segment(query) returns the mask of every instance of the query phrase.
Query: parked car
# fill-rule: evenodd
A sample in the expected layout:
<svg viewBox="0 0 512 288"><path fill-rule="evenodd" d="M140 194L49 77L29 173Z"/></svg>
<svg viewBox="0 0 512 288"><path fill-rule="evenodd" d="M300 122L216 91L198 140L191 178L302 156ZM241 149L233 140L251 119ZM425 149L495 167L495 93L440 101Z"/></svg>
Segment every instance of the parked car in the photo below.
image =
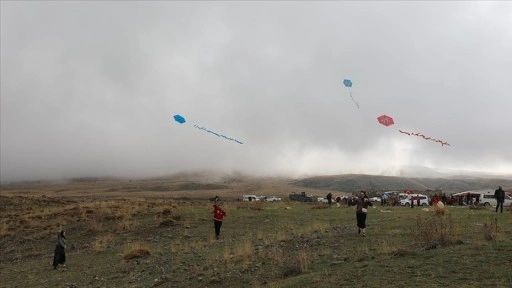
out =
<svg viewBox="0 0 512 288"><path fill-rule="evenodd" d="M281 201L281 198L274 196L268 196L264 197L264 200L267 202L272 202Z"/></svg>
<svg viewBox="0 0 512 288"><path fill-rule="evenodd" d="M404 198L400 200L400 204L403 206L410 207L411 203L411 200L415 201L413 202L414 206L416 206L418 197L419 197L421 206L428 206L429 204L429 200L428 196L420 194L409 194L408 197Z"/></svg>
<svg viewBox="0 0 512 288"><path fill-rule="evenodd" d="M256 201L260 201L259 197L258 197L255 195L243 195L243 201L247 201L249 202Z"/></svg>
<svg viewBox="0 0 512 288"><path fill-rule="evenodd" d="M379 197L372 197L368 199L372 202L379 202L380 203L381 202L381 198Z"/></svg>
<svg viewBox="0 0 512 288"><path fill-rule="evenodd" d="M490 190L479 190L481 191L471 192L471 196L478 197L478 202L480 205L489 206L496 206L497 204L497 200L496 200L494 195L494 191ZM509 195L505 195L504 206L512 206L512 199Z"/></svg>

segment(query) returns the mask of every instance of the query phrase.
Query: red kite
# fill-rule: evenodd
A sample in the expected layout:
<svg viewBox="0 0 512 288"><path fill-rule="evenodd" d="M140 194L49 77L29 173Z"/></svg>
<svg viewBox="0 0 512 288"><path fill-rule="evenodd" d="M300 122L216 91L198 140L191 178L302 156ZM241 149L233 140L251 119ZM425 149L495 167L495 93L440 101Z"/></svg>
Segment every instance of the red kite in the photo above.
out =
<svg viewBox="0 0 512 288"><path fill-rule="evenodd" d="M387 127L394 124L393 118L387 115L382 115L378 117L377 118L378 122Z"/></svg>

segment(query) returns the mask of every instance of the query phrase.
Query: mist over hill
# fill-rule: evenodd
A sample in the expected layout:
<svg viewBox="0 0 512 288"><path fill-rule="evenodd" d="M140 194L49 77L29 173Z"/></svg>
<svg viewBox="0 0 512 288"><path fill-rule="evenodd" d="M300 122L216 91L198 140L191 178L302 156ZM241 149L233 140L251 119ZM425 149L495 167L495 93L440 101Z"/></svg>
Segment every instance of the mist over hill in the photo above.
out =
<svg viewBox="0 0 512 288"><path fill-rule="evenodd" d="M401 167L395 175L386 175L389 176L395 176L415 178L451 178L464 179L477 178L500 179L507 179L512 180L512 170L510 173L500 174L487 172L466 170L444 169L440 169L432 168L424 166L416 166L410 165Z"/></svg>
<svg viewBox="0 0 512 288"><path fill-rule="evenodd" d="M196 170L186 171L149 178L126 178L93 176L62 179L58 182L73 183L135 181L142 183L156 181L181 183L178 188L182 189L187 182L194 183L194 189L205 188L204 184L215 184L229 185L246 181L253 182L262 182L279 179L300 188L309 188L333 191L348 192L355 192L360 190L371 191L414 190L418 191L433 190L441 190L446 193L451 193L472 190L489 189L494 190L500 185L507 191L512 191L512 175L500 175L475 171L445 170L435 169L423 166L404 166L392 176L360 174L351 174L293 177L283 175L269 176L257 176L240 172L225 172L214 170ZM57 182L40 180L41 181L27 181L12 183L11 184L53 184ZM5 185L10 183L1 183Z"/></svg>
<svg viewBox="0 0 512 288"><path fill-rule="evenodd" d="M468 171L446 170L442 171L422 166L409 166L401 169L399 176L390 176L359 174L350 174L315 176L307 177L291 178L284 176L269 177L255 176L238 172L228 173L223 173L216 171L209 171L205 170L201 171L178 173L159 178L163 179L185 181L234 183L241 181L253 180L262 181L278 178L285 180L298 187L320 189L325 190L345 192L350 192L362 190L375 191L406 190L416 190L420 191L431 190L441 190L446 193L452 193L470 190L491 189L493 190L500 186L504 187L506 191L512 191L512 175L498 175L473 171Z"/></svg>
<svg viewBox="0 0 512 288"><path fill-rule="evenodd" d="M462 191L482 189L495 189L499 186L504 187L507 191L512 189L512 179L492 178L420 178L389 176L365 175L357 175L351 174L349 175L325 176L312 177L298 180L293 183L301 187L330 190L344 192L350 192L362 190L390 191L393 190L416 190L420 191L431 190L441 190L446 193L460 192Z"/></svg>

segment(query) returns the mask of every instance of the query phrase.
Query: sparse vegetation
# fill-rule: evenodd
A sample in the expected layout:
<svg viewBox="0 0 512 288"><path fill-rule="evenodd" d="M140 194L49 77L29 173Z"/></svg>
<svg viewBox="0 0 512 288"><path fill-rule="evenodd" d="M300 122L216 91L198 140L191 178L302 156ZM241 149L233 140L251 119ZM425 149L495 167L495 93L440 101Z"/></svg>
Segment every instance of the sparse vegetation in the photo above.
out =
<svg viewBox="0 0 512 288"><path fill-rule="evenodd" d="M452 219L451 214L445 215L440 214L435 210L437 212L424 215L418 215L416 221L417 225L416 236L418 243L422 249L434 249L440 246L446 246L456 242L456 224L454 219Z"/></svg>
<svg viewBox="0 0 512 288"><path fill-rule="evenodd" d="M483 227L484 239L488 241L492 241L497 239L496 238L498 234L498 227L497 218L495 218L493 222L489 221L488 220L483 223Z"/></svg>
<svg viewBox="0 0 512 288"><path fill-rule="evenodd" d="M302 249L298 251L297 260L297 267L300 272L303 273L308 271L310 264L310 260L308 254L305 249Z"/></svg>
<svg viewBox="0 0 512 288"><path fill-rule="evenodd" d="M131 243L127 244L125 248L125 252L123 258L126 260L131 260L137 258L145 257L151 255L150 251L147 244L138 242L136 243Z"/></svg>
<svg viewBox="0 0 512 288"><path fill-rule="evenodd" d="M94 243L93 241L92 249L97 252L101 252L106 251L107 248L110 248L110 246L113 242L114 237L113 236L112 234L105 234L107 235L102 235L95 238Z"/></svg>
<svg viewBox="0 0 512 288"><path fill-rule="evenodd" d="M455 207L430 207L429 211L399 207L380 209L369 209L367 234L364 238L356 233L354 207L295 202L269 203L248 203L235 201L247 190L257 195L287 195L295 188L282 181L231 181L227 190L179 191L164 193L144 189L160 185L177 187L185 182L181 178L179 183L168 183L162 180L130 183L76 181L65 185L27 185L23 187L11 186L0 193L0 246L3 256L0 260L1 287L58 287L64 283L72 283L77 287L175 287L347 287L360 286L363 275L367 287L415 286L420 287L475 287L475 283L484 283L492 287L508 287L511 282L506 265L512 245L512 209L506 208L503 214L494 212L492 208L474 209ZM50 264L57 231L61 228L68 232L67 269L55 272ZM223 225L220 240L215 240L209 198L220 195L228 214ZM325 195L323 191L308 190L308 194ZM462 273L477 268L482 273Z"/></svg>

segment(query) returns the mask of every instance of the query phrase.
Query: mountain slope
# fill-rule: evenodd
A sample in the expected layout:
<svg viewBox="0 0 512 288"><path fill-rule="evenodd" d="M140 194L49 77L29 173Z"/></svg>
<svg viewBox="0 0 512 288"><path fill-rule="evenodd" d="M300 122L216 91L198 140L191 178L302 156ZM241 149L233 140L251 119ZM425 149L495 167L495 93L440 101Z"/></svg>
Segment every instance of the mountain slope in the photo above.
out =
<svg viewBox="0 0 512 288"><path fill-rule="evenodd" d="M294 185L302 187L321 189L344 192L352 192L362 190L390 191L391 190L413 190L424 191L428 189L433 190L441 190L447 193L459 192L468 190L485 189L495 189L499 186L506 187L512 187L512 180L508 179L495 179L473 178L469 179L447 178L414 178L390 176L362 175L358 174L347 174L349 175L326 176L322 176L306 178L293 182Z"/></svg>

